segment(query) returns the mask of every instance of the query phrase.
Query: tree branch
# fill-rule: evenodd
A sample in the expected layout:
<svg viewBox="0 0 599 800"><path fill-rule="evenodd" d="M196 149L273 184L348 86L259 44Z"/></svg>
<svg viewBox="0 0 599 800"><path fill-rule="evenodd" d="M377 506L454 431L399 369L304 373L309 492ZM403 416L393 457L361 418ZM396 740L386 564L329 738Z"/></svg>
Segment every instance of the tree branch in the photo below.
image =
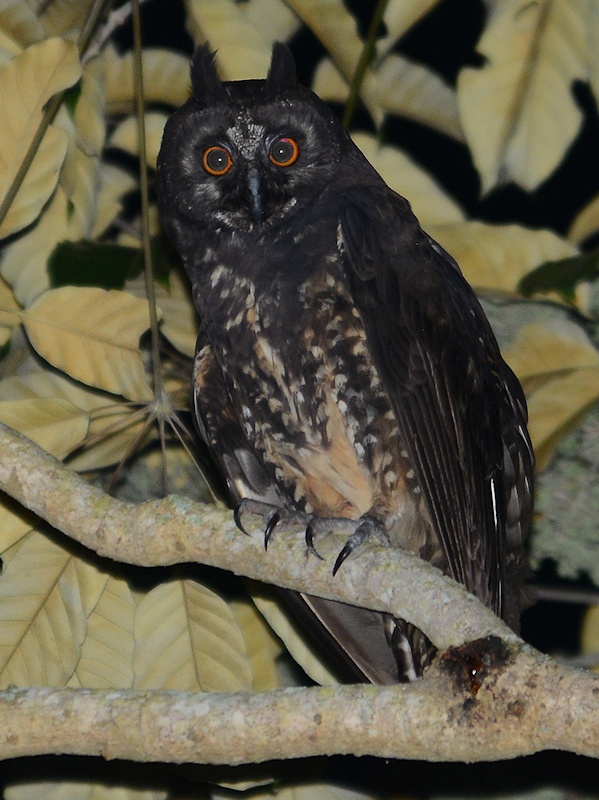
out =
<svg viewBox="0 0 599 800"><path fill-rule="evenodd" d="M266 554L258 523L246 537L237 530L228 512L175 497L133 506L108 497L14 431L0 425L0 488L55 527L101 555L129 563L149 566L198 561L271 583L390 612L407 619L426 632L443 653L419 682L391 687L349 686L332 689L289 689L255 695L35 689L8 690L0 694L0 758L47 753L93 754L133 760L233 764L336 753L430 760L476 761L502 759L557 748L599 758L599 677L561 666L522 643L505 625L460 586L410 554L368 544L348 560L334 579L330 571L341 542L332 534L317 544L326 562L307 555L303 537L296 531L277 532Z"/></svg>

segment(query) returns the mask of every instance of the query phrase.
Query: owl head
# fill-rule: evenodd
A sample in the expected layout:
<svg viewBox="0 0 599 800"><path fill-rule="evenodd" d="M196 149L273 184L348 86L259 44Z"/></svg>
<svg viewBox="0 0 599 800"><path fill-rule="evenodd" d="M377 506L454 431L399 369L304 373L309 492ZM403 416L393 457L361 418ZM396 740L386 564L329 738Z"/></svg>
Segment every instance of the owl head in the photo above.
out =
<svg viewBox="0 0 599 800"><path fill-rule="evenodd" d="M330 181L343 154L351 142L336 117L312 92L297 83L293 58L285 45L278 43L274 45L269 72L265 80L223 82L218 78L213 55L208 46L200 46L195 53L191 64L192 96L169 120L166 126L158 162L157 189L166 229L174 240L198 225L205 231L230 232L264 231L283 224L288 214L311 202Z"/></svg>

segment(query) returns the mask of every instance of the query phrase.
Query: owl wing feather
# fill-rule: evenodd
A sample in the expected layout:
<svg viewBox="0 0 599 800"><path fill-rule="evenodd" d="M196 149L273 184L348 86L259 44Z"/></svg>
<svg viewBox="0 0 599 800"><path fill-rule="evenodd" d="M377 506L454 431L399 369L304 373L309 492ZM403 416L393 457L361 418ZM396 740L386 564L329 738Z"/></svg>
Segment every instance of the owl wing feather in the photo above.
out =
<svg viewBox="0 0 599 800"><path fill-rule="evenodd" d="M530 511L530 490L532 475L532 453L527 435L525 404L519 384L502 358L486 316L454 260L421 229L408 203L382 183L345 191L340 207L340 247L356 304L364 321L369 348L389 395L405 446L447 561L449 574L468 588L497 613L501 615L506 541L505 528L508 502L512 500L514 521ZM509 466L504 459L505 447L510 450Z"/></svg>

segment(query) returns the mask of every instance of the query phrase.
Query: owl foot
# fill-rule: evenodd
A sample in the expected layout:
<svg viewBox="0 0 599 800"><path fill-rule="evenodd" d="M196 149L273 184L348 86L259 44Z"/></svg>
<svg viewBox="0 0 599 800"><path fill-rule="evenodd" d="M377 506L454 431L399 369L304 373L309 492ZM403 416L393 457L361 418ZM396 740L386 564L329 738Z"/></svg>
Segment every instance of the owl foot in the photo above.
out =
<svg viewBox="0 0 599 800"><path fill-rule="evenodd" d="M357 526L344 545L335 562L333 569L333 575L335 575L348 556L358 548L362 544L367 541L374 539L378 540L388 546L389 540L383 524L379 519L365 514L358 522Z"/></svg>
<svg viewBox="0 0 599 800"><path fill-rule="evenodd" d="M237 526L244 534L249 535L242 521L242 517L247 514L259 516L264 520L264 545L266 550L278 525L295 525L306 526L309 522L310 518L302 512L285 509L260 501L245 498L234 508L234 519Z"/></svg>
<svg viewBox="0 0 599 800"><path fill-rule="evenodd" d="M320 533L349 532L348 538L337 558L333 570L334 576L348 556L364 542L374 538L388 545L389 541L382 522L374 517L365 515L358 520L353 520L346 518L323 518L313 517L307 525L305 536L308 550L322 560L314 545L314 535Z"/></svg>

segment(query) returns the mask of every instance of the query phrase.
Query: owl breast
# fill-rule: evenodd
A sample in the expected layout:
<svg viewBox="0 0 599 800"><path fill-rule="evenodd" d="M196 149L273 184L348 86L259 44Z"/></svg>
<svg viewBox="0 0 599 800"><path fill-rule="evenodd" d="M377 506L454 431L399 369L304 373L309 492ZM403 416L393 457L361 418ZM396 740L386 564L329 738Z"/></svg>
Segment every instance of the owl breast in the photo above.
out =
<svg viewBox="0 0 599 800"><path fill-rule="evenodd" d="M399 434L392 408L369 352L362 322L347 288L336 253L328 255L322 268L310 270L301 282L286 280L289 271L268 270L270 281L240 274L240 269L217 262L208 273L202 300L208 335L234 410L250 447L272 479L296 508L319 517L347 517L355 520L367 513L382 519L393 542L431 559L431 530Z"/></svg>

